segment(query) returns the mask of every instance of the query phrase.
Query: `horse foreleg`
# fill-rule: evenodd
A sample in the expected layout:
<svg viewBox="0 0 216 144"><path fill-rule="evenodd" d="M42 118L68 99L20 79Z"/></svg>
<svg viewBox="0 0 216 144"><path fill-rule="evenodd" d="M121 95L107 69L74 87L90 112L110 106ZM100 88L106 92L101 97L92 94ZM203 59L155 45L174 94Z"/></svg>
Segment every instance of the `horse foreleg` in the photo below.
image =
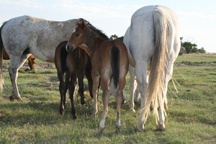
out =
<svg viewBox="0 0 216 144"><path fill-rule="evenodd" d="M65 102L65 94L64 96L65 85L63 81L60 81L59 88L60 95L61 97L59 110L60 114L64 115L62 114L64 114L65 105L64 100Z"/></svg>
<svg viewBox="0 0 216 144"><path fill-rule="evenodd" d="M81 74L78 76L79 88L78 92L81 97L81 103L82 105L85 104L84 95L84 83L83 85L84 74Z"/></svg>
<svg viewBox="0 0 216 144"><path fill-rule="evenodd" d="M22 101L22 99L19 93L19 91L17 85L18 70L19 69L15 68L9 67L9 74L11 79L12 87L12 96L10 96L10 100L13 101L15 99Z"/></svg>
<svg viewBox="0 0 216 144"><path fill-rule="evenodd" d="M63 103L65 108L66 108L66 104L65 106L66 100L66 93L69 87L69 78L70 80L69 72L66 72L65 79L65 85L63 93L64 97L64 99Z"/></svg>
<svg viewBox="0 0 216 144"><path fill-rule="evenodd" d="M71 103L71 112L73 116L73 119L77 119L76 110L75 111L74 100L74 95L73 97L75 88L76 80L77 79L73 78L73 77L72 75L71 80L69 83L69 92Z"/></svg>
<svg viewBox="0 0 216 144"><path fill-rule="evenodd" d="M24 54L20 57L22 58L15 56L11 56L10 65L8 69L9 71L10 79L11 77L12 88L13 89L12 92L13 95L11 96L10 97L11 102L12 100L17 99L17 100L22 101L22 99L19 93L18 87L17 85L18 71L21 66L22 68L22 66L25 62L28 56L28 54Z"/></svg>
<svg viewBox="0 0 216 144"><path fill-rule="evenodd" d="M64 75L62 73L58 72L58 78L60 82L59 85L59 89L60 95L61 97L59 110L60 114L64 114L65 104L66 90L67 92L66 82L68 82L68 78L66 78L65 82L64 79Z"/></svg>

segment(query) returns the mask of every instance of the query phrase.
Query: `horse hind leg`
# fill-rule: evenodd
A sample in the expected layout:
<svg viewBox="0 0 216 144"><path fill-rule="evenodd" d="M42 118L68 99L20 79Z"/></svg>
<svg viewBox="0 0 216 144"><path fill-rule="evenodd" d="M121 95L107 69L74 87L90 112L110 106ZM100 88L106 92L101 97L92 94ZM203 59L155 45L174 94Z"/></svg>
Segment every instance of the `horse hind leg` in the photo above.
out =
<svg viewBox="0 0 216 144"><path fill-rule="evenodd" d="M109 94L110 95L108 88L108 80L101 79L101 87L103 91L102 99L103 101L103 109L102 120L100 122L98 133L98 135L101 135L102 134L104 129L105 129L105 122L106 116L108 112Z"/></svg>
<svg viewBox="0 0 216 144"><path fill-rule="evenodd" d="M98 95L97 97L98 93L98 89L99 81L99 76L97 75L92 75L93 82L93 86L92 91L94 101L93 114L94 119L95 118L97 113L98 113L97 101Z"/></svg>
<svg viewBox="0 0 216 144"><path fill-rule="evenodd" d="M22 67L26 60L29 55L30 54L23 54L21 57L17 56L9 56L11 57L10 61L10 65L8 69L9 70L9 74L11 79L12 87L12 96L10 96L10 100L13 101L15 99L20 100L18 101L22 101L22 99L19 93L18 86L17 86L18 70Z"/></svg>
<svg viewBox="0 0 216 144"><path fill-rule="evenodd" d="M119 91L116 93L116 97L117 109L117 117L115 126L116 128L116 133L119 133L120 131L121 125L120 114L120 110L123 99L123 91Z"/></svg>
<svg viewBox="0 0 216 144"><path fill-rule="evenodd" d="M164 112L165 106L164 108L165 100L165 95L166 97L168 83L166 83L165 88L162 95L162 99L161 106L159 106L158 111L157 126L156 130L162 131L165 130L165 123L164 125L165 117Z"/></svg>
<svg viewBox="0 0 216 144"><path fill-rule="evenodd" d="M88 87L91 98L93 98L92 87L93 89L93 81L91 75L91 67L89 66L90 64L89 63L91 62L88 62L87 66L85 67L87 67L85 71L85 74L88 81Z"/></svg>
<svg viewBox="0 0 216 144"><path fill-rule="evenodd" d="M165 106L163 106L167 104L167 99L166 94L167 96L168 83L171 78L170 73L172 76L173 70L173 65L170 61L169 64L169 73L167 69L166 70L165 77L165 81L164 83L165 87L162 94L162 101L161 105L158 109L158 124L156 129L161 131L165 130L165 123L164 125L165 117L165 113L164 115L165 111Z"/></svg>
<svg viewBox="0 0 216 144"><path fill-rule="evenodd" d="M130 104L130 109L134 112L135 112L134 105L134 90L135 88L134 87L136 83L135 79L135 75L134 68L130 65L129 65L130 79L130 101L129 106Z"/></svg>
<svg viewBox="0 0 216 144"><path fill-rule="evenodd" d="M139 86L139 90L141 95L141 104L139 118L137 126L137 130L139 131L143 131L144 129L144 123L146 120L143 113L144 111L145 105L146 93L148 84L147 69L147 62L140 62L142 63L137 63L135 68L135 72L137 77L137 81Z"/></svg>

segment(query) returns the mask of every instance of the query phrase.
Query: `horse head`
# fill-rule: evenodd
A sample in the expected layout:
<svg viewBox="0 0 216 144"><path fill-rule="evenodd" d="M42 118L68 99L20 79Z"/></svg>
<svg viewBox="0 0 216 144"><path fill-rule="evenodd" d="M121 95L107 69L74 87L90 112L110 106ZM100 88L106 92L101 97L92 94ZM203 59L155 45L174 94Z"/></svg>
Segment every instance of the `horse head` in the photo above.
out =
<svg viewBox="0 0 216 144"><path fill-rule="evenodd" d="M83 49L88 52L90 52L90 50L88 48L86 38L86 26L89 22L81 18L80 18L78 22L77 21L77 26L73 31L71 36L66 46L66 51L71 52L75 49L79 47Z"/></svg>

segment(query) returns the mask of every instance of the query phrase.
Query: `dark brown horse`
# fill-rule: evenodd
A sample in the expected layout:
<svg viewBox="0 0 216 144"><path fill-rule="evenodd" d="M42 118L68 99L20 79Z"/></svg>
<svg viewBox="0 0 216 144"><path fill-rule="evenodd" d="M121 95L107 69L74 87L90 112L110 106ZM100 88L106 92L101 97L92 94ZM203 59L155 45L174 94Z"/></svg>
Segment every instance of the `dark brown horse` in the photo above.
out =
<svg viewBox="0 0 216 144"><path fill-rule="evenodd" d="M91 73L93 81L93 86L94 108L93 114L94 118L98 111L97 106L97 94L99 79L101 76L101 87L103 91L102 100L103 98L103 114L98 133L100 135L103 131L105 127L105 120L108 109L109 96L110 90L115 97L116 97L117 109L116 132L120 130L121 125L120 116L120 110L121 104L123 100L123 89L125 85L126 81L126 75L128 71L129 64L127 50L123 42L119 40L109 40L107 36L93 26L88 22L83 19L80 19L66 47L70 51L76 50L79 45L85 45L91 53L91 59L92 69Z"/></svg>
<svg viewBox="0 0 216 144"><path fill-rule="evenodd" d="M35 67L36 60L34 56L32 55L31 54L28 58L28 64L31 70L33 70ZM5 50L4 48L3 50L3 59L5 60L9 60L10 58L6 51Z"/></svg>
<svg viewBox="0 0 216 144"><path fill-rule="evenodd" d="M73 96L75 88L76 83L76 79L78 78L79 88L78 93L80 94L81 98L81 104L85 104L84 97L84 88L83 79L85 74L88 80L89 90L91 97L93 97L92 94L92 86L91 69L91 65L89 56L85 53L85 51L81 49L77 49L72 52L67 52L65 48L67 41L64 41L59 44L56 49L55 54L55 64L57 71L58 78L60 82L59 87L61 98L59 110L61 115L62 114L64 113L66 97L66 92L69 87L69 92L71 103L71 112L73 116L74 120L75 119L77 118L76 111L74 105L74 98Z"/></svg>

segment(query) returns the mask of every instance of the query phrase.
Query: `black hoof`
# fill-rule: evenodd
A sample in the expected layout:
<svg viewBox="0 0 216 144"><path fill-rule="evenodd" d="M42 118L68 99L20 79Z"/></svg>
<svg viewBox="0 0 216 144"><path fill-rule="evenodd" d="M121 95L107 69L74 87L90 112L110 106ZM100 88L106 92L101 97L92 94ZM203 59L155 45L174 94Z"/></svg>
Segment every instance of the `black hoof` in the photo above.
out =
<svg viewBox="0 0 216 144"><path fill-rule="evenodd" d="M10 101L14 101L15 97L14 99L14 96L11 96L9 97Z"/></svg>
<svg viewBox="0 0 216 144"><path fill-rule="evenodd" d="M85 103L85 101L81 101L81 105L84 105Z"/></svg>
<svg viewBox="0 0 216 144"><path fill-rule="evenodd" d="M122 102L122 104L126 104L126 99L123 99Z"/></svg>
<svg viewBox="0 0 216 144"><path fill-rule="evenodd" d="M73 114L73 118L74 120L78 119L77 115L75 114L74 116Z"/></svg>
<svg viewBox="0 0 216 144"><path fill-rule="evenodd" d="M59 110L59 113L62 115L64 115L64 110Z"/></svg>

